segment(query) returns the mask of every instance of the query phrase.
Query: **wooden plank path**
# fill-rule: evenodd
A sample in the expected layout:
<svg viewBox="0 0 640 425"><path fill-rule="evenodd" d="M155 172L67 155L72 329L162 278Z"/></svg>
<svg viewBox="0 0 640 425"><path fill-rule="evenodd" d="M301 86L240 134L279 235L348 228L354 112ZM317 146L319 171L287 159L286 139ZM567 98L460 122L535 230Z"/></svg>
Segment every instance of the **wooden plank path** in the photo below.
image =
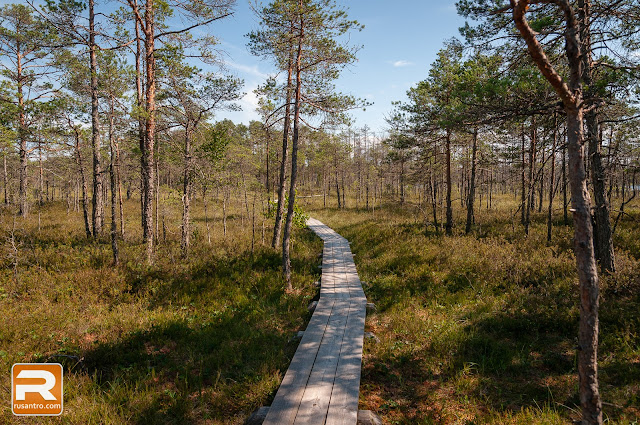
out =
<svg viewBox="0 0 640 425"><path fill-rule="evenodd" d="M366 306L367 301L357 273L348 241L318 220L310 218L307 224L324 242L320 298L295 354L263 423L269 425L319 424L324 425L356 425L358 417L358 403Z"/></svg>

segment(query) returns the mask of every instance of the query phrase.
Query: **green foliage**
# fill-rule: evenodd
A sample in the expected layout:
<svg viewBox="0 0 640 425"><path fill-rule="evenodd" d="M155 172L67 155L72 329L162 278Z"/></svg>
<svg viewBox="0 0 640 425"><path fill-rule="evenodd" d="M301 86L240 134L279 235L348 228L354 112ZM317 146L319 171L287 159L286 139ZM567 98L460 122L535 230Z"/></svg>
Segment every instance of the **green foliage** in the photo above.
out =
<svg viewBox="0 0 640 425"><path fill-rule="evenodd" d="M297 228L302 229L307 227L307 223L309 216L303 209L299 204L296 199L294 206L293 223L292 221L293 226ZM277 201L269 199L268 204L269 202L269 208L264 212L264 217L270 219L274 218L277 210ZM284 209L286 213L289 203L289 197L285 195Z"/></svg>
<svg viewBox="0 0 640 425"><path fill-rule="evenodd" d="M228 145L231 143L231 139L228 133L228 129L224 128L222 124L217 124L205 133L206 134L204 143L198 148L211 163L218 163L223 157Z"/></svg>
<svg viewBox="0 0 640 425"><path fill-rule="evenodd" d="M558 24L556 20L553 16L542 16L529 22L530 25L534 31L538 32L542 32L545 28L557 25Z"/></svg>

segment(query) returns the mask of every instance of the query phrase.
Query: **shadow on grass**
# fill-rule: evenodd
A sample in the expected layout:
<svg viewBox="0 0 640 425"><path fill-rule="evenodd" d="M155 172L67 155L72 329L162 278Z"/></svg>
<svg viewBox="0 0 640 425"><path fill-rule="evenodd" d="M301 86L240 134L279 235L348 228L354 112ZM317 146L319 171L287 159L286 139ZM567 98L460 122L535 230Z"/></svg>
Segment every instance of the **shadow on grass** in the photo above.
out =
<svg viewBox="0 0 640 425"><path fill-rule="evenodd" d="M577 330L577 317L569 303L548 308L540 305L540 299L536 294L520 295L519 299L513 299L501 309L478 306L458 317L459 326L430 333L428 338L407 336L387 342L390 346L378 353L382 356L376 359L364 370L363 382L380 389L379 397L386 400L410 400L414 406L400 406L401 412L389 413L390 417L409 418L418 423L436 418L436 422L447 421L438 416L438 409L456 411L469 402L480 410L488 408L495 412L515 413L524 408L537 409L545 404L559 402L568 406L579 404L575 390L575 347L574 334ZM441 404L446 393L448 405Z"/></svg>
<svg viewBox="0 0 640 425"><path fill-rule="evenodd" d="M272 397L296 347L289 339L295 329L303 326L308 319L305 300L310 298L311 288L292 295L285 294L281 275L279 254L273 250L260 249L252 256L248 253L226 258L194 254L185 268L172 265L127 270L127 281L132 295L144 299L149 312L157 320L141 329L124 335L116 340L97 344L83 354L82 370L77 371L88 375L110 405L127 412L133 424L190 424L213 418L227 423L239 415L246 414ZM318 262L307 261L295 255L291 260L296 279L312 280L311 275L318 273ZM300 232L297 238L312 238L305 232Z"/></svg>
<svg viewBox="0 0 640 425"><path fill-rule="evenodd" d="M231 386L233 391L249 391L249 385L261 378L260 373L281 366L275 359L284 360L283 350L286 346L290 352L293 347L287 347L287 337L274 326L265 325L264 320L252 312L240 309L234 309L210 315L197 323L176 320L154 326L149 330L134 333L115 343L100 344L93 350L85 354L85 367L98 386L108 391L119 385L125 388L143 389L141 395L136 391L111 400L129 404L135 422L140 424L157 423L192 423L196 405L212 403L202 397L203 390L211 387L215 390ZM227 412L223 410L211 414L223 417Z"/></svg>

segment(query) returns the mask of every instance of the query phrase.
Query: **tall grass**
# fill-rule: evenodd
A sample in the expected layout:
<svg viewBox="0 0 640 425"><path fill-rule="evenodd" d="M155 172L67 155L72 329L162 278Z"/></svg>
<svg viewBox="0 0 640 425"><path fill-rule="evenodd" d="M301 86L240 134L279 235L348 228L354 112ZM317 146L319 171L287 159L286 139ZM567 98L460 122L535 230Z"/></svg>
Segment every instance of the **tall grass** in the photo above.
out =
<svg viewBox="0 0 640 425"><path fill-rule="evenodd" d="M310 203L311 213L350 240L357 268L369 301L377 304L379 310L367 319L367 328L380 337L381 343L365 345L361 391L361 407L379 412L386 424L531 424L569 423L579 418L579 400L577 392L576 347L579 312L575 262L571 248L572 228L554 221L552 244L547 244L545 216L534 214L530 234L526 238L514 212L517 207L512 200L502 199L494 210L478 209L473 233L464 236L464 211L456 209L454 215L461 218L452 236L448 237L425 225L424 217L415 207L387 204L375 211L324 209ZM602 277L600 360L600 388L608 423L638 423L640 419L640 254L637 244L639 209L636 204L633 216L620 224L615 238L619 270L614 275Z"/></svg>
<svg viewBox="0 0 640 425"><path fill-rule="evenodd" d="M281 276L279 252L262 243L262 221L259 211L253 252L251 221L238 206L231 213L224 236L220 206L209 204L211 243L207 239L202 204L196 203L193 248L188 259L180 258L179 229L179 205L164 205L166 232L161 227L155 265L146 267L139 232L139 203L132 201L126 205L126 240L121 242L122 267L112 267L109 239L93 242L84 238L81 214L66 211L62 204L46 205L25 220L15 219L9 210L1 215L0 258L5 264L0 273L0 364L0 398L6 401L0 411L0 423L34 422L11 416L9 370L14 362L57 361L65 365L65 389L64 412L58 421L71 424L225 424L242 423L254 408L270 403L297 345L289 340L310 318L305 306L315 293L310 283L317 279L321 242L307 230L296 231L293 255L293 281L297 291L287 295Z"/></svg>

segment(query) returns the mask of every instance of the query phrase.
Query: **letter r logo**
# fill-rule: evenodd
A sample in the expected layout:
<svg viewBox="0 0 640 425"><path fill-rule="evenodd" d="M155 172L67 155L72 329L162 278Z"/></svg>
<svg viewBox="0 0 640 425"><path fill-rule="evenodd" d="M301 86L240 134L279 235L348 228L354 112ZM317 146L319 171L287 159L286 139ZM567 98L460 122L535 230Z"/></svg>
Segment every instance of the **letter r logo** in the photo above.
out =
<svg viewBox="0 0 640 425"><path fill-rule="evenodd" d="M44 384L32 385L34 384L28 385L16 384L15 387L16 395L15 399L18 401L25 401L27 392L34 393L38 393L46 400L56 400L56 397L50 392L54 387L56 383L56 379L53 373L45 370L21 370L16 377L17 379L26 378L38 378L46 380Z"/></svg>
<svg viewBox="0 0 640 425"><path fill-rule="evenodd" d="M12 412L16 415L22 416L31 415L44 415L49 416L60 415L63 410L63 369L61 364L55 363L17 363L12 366Z"/></svg>

